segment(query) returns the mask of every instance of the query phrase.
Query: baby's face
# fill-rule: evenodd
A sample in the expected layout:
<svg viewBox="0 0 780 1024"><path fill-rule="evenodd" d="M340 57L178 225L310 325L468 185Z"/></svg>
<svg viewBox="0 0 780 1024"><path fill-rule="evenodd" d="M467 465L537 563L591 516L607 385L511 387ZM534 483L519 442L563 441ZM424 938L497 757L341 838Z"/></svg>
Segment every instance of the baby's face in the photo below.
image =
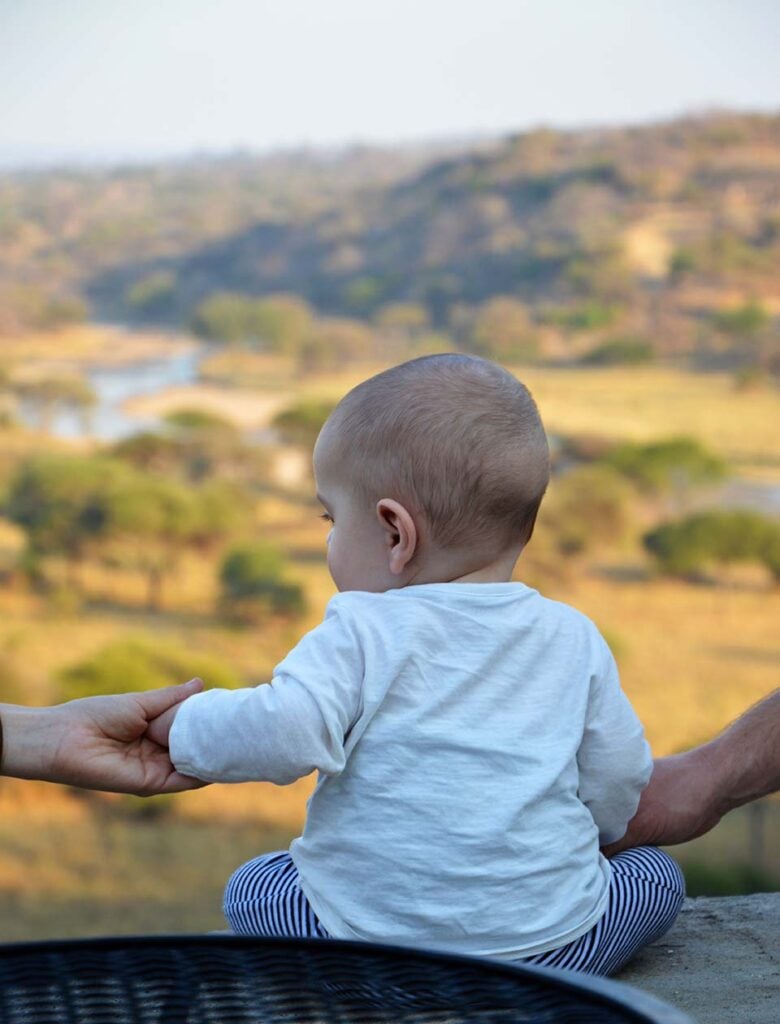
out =
<svg viewBox="0 0 780 1024"><path fill-rule="evenodd" d="M317 497L325 511L324 516L332 524L327 540L327 562L330 573L339 591L356 591L383 592L398 585L398 578L390 573L388 565L388 533L382 528L375 512L358 499L348 481L348 474L342 466L340 474L332 464L334 460L329 458L327 435L324 430L314 449L314 473L317 486Z"/></svg>

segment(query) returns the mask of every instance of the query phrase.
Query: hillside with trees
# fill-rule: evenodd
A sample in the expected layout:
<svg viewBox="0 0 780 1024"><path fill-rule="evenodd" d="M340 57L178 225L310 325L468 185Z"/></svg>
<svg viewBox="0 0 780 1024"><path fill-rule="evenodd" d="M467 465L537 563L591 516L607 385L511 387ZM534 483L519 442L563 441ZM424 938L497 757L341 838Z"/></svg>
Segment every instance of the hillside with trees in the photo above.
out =
<svg viewBox="0 0 780 1024"><path fill-rule="evenodd" d="M306 315L337 325L334 345L361 346L355 322L368 322L386 335L443 334L443 342L503 358L581 359L599 365L681 355L700 364L777 370L780 282L780 116L722 113L633 128L572 131L536 130L457 152L364 150L331 157L236 158L99 172L53 172L0 178L0 331L84 317L194 327L211 339L264 344L277 328L256 300L282 295ZM315 363L328 343L321 340L308 353Z"/></svg>

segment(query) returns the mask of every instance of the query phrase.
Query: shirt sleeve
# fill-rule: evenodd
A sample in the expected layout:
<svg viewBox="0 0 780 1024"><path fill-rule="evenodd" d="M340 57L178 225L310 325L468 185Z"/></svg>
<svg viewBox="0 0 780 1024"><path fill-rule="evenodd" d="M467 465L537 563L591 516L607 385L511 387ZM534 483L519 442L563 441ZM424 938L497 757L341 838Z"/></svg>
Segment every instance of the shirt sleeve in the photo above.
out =
<svg viewBox="0 0 780 1024"><path fill-rule="evenodd" d="M620 686L616 663L605 642L599 637L602 648L602 670L592 678L584 734L577 755L579 774L579 797L589 809L598 828L600 845L606 845L622 837L637 809L641 793L649 780L652 770L652 757L641 723Z"/></svg>
<svg viewBox="0 0 780 1024"><path fill-rule="evenodd" d="M218 782L264 781L285 785L316 770L331 776L340 773L345 765L344 740L361 709L363 660L358 639L351 624L330 604L324 622L307 634L276 668L271 683L237 690L213 689L184 701L171 728L169 741L171 761L179 772L205 781Z"/></svg>

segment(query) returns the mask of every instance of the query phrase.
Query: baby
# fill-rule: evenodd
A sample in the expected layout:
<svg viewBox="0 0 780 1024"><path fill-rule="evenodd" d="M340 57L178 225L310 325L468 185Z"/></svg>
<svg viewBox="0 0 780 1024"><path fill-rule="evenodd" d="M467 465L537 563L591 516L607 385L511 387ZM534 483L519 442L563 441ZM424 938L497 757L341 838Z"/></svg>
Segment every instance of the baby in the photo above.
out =
<svg viewBox="0 0 780 1024"><path fill-rule="evenodd" d="M329 523L328 566L339 592L329 603L324 618L277 666L270 686L197 694L151 723L151 738L167 744L177 771L207 781L267 780L282 785L318 770L303 835L286 851L258 857L237 870L226 887L225 912L232 929L242 934L316 936L422 946L610 974L670 927L683 901L683 879L673 859L653 848L633 849L607 861L598 848L623 836L651 771L651 756L639 721L620 688L615 663L603 638L587 617L511 579L517 559L529 540L550 473L547 441L534 400L521 382L495 364L469 355L444 354L415 359L376 375L350 391L328 419L317 440L313 460L319 499Z"/></svg>

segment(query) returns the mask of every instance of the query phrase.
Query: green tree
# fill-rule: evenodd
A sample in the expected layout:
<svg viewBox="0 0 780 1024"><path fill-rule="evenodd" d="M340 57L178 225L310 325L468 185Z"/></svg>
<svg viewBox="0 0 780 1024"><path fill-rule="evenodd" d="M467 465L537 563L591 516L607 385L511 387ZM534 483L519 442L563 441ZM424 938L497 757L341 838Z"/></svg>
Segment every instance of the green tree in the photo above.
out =
<svg viewBox="0 0 780 1024"><path fill-rule="evenodd" d="M232 343L259 344L271 350L296 355L310 333L312 321L311 309L305 301L295 296L283 294L258 299L234 293L217 293L199 305L196 310L192 322L192 327L195 333L210 340Z"/></svg>
<svg viewBox="0 0 780 1024"><path fill-rule="evenodd" d="M193 542L197 521L197 507L192 492L175 481L136 474L121 491L114 493L111 511L111 528L102 548L102 558L109 565L120 565L141 571L147 577L147 605L150 610L159 610L162 605L164 579L177 569L183 552Z"/></svg>
<svg viewBox="0 0 780 1024"><path fill-rule="evenodd" d="M107 564L124 566L144 573L147 580L147 605L153 612L162 608L165 580L177 571L184 552L195 548L206 553L235 531L243 528L248 518L249 504L243 491L219 482L212 482L199 488L188 487L175 480L136 474L127 486L113 495L111 530L101 547L101 556Z"/></svg>
<svg viewBox="0 0 780 1024"><path fill-rule="evenodd" d="M34 561L41 556L56 554L64 556L73 570L79 564L88 548L101 542L110 534L113 524L113 510L116 496L126 488L131 471L121 463L100 457L74 456L46 454L34 457L21 465L10 483L5 514L26 532L29 551Z"/></svg>
<svg viewBox="0 0 780 1024"><path fill-rule="evenodd" d="M371 329L361 322L350 318L320 318L314 325L298 353L298 367L301 372L306 373L336 370L353 362L364 360L372 355L374 350L374 337Z"/></svg>
<svg viewBox="0 0 780 1024"><path fill-rule="evenodd" d="M198 306L191 321L191 327L195 334L208 340L230 343L248 342L257 340L254 334L247 299L235 293L221 292L213 295Z"/></svg>
<svg viewBox="0 0 780 1024"><path fill-rule="evenodd" d="M219 605L224 616L232 621L250 623L270 614L299 615L306 609L302 589L297 585L284 580L284 561L279 551L267 545L255 543L233 548L225 557L220 570L221 596Z"/></svg>
<svg viewBox="0 0 780 1024"><path fill-rule="evenodd" d="M268 472L268 456L262 449L245 442L239 430L230 422L213 414L197 409L183 409L170 414L165 419L162 431L158 433L149 432L133 435L115 444L111 451L115 456L143 470L158 474L172 474L190 483L199 483L216 479L230 480L238 484L250 485L265 480Z"/></svg>
<svg viewBox="0 0 780 1024"><path fill-rule="evenodd" d="M269 349L291 355L297 355L311 332L313 319L310 307L304 300L295 296L281 294L254 301L251 306L249 313L253 336L261 340Z"/></svg>

